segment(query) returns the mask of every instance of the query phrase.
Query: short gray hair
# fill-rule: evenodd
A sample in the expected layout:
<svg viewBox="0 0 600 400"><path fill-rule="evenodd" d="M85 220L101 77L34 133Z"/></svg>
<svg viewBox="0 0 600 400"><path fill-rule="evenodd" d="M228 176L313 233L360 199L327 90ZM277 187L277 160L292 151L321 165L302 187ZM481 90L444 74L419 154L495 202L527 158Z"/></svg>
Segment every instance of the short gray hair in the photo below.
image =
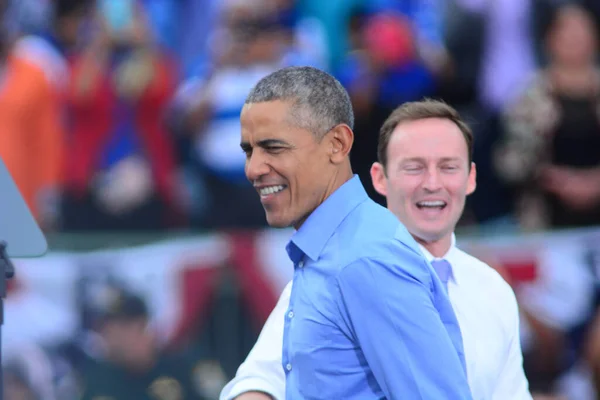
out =
<svg viewBox="0 0 600 400"><path fill-rule="evenodd" d="M261 79L250 92L246 99L245 104L257 103L280 100L292 102L291 121L294 125L308 130L320 138L334 127L340 124L347 124L352 130L354 125L354 117L351 100L347 92L338 80L329 74L313 67L287 67L279 70Z"/></svg>

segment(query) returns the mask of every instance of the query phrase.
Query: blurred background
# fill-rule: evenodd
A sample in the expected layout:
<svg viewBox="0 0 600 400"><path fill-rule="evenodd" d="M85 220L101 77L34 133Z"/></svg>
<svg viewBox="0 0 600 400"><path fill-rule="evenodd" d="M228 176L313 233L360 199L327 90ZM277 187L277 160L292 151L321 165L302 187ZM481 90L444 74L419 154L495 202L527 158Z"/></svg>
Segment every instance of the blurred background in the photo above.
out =
<svg viewBox="0 0 600 400"><path fill-rule="evenodd" d="M268 229L258 197L243 175L244 155L239 149L239 114L249 89L263 76L286 65L312 65L334 74L350 92L356 113L353 165L373 199L384 204L370 184L369 169L376 156L377 131L386 117L399 103L430 97L442 99L458 109L474 129L478 190L470 197L457 235L459 244L497 269L515 289L521 312L521 336L527 376L538 398L592 400L600 397L600 77L599 61L600 0L0 0L0 155L49 240L51 251L43 259L15 260L17 275L10 283L2 345L7 400L100 399L102 388L110 387L124 399L214 399L247 354L293 270L283 248L291 232Z"/></svg>

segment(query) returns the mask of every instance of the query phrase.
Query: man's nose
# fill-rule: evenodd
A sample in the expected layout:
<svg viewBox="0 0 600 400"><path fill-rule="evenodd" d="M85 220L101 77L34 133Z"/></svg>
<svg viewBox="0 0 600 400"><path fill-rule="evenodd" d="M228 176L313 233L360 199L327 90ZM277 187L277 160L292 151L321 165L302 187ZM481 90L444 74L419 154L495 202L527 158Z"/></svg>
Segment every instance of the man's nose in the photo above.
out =
<svg viewBox="0 0 600 400"><path fill-rule="evenodd" d="M435 168L430 168L427 172L425 177L425 181L424 182L423 187L429 191L436 191L440 189L442 187L441 182L439 171Z"/></svg>
<svg viewBox="0 0 600 400"><path fill-rule="evenodd" d="M270 169L269 165L265 162L264 157L261 156L259 152L253 152L247 159L245 169L246 175L248 180L252 182L258 180L263 176L269 173Z"/></svg>

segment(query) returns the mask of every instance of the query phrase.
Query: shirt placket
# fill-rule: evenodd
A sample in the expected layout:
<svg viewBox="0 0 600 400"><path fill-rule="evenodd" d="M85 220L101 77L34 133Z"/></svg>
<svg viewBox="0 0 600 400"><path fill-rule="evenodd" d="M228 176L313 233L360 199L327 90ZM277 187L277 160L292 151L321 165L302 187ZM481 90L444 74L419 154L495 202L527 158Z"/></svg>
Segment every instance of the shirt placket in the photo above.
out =
<svg viewBox="0 0 600 400"><path fill-rule="evenodd" d="M283 346L282 359L282 365L287 376L288 374L292 372L293 366L292 354L293 352L291 348L292 344L291 338L293 334L293 322L295 314L295 292L292 288L288 310L287 310L284 323L284 340L285 346ZM298 288L297 282L300 271L304 266L304 262L301 258L294 266L294 274L292 287Z"/></svg>

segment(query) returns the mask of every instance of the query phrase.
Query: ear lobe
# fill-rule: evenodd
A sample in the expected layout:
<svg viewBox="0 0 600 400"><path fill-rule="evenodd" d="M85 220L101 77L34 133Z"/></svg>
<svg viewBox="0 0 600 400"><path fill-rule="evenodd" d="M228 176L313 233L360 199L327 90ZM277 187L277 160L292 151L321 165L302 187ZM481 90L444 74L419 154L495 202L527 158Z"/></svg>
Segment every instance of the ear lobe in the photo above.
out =
<svg viewBox="0 0 600 400"><path fill-rule="evenodd" d="M387 185L384 167L380 162L374 162L370 170L371 177L373 186L376 191L383 196L387 196Z"/></svg>

